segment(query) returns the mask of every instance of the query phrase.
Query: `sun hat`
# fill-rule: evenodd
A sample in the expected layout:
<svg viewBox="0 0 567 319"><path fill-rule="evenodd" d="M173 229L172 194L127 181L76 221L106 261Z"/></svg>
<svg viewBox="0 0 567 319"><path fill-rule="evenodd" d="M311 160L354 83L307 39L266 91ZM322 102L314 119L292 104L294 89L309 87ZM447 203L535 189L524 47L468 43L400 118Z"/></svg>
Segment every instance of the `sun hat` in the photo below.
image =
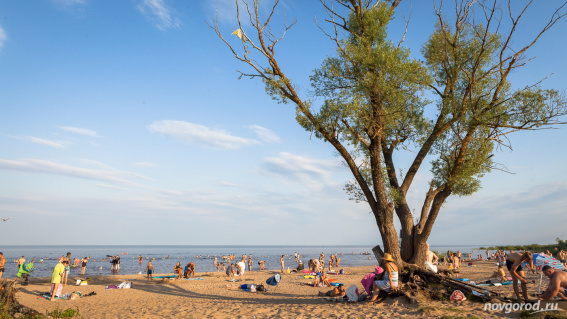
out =
<svg viewBox="0 0 567 319"><path fill-rule="evenodd" d="M382 259L386 261L390 261L393 262L394 260L391 255L392 254L386 253L385 253L383 258Z"/></svg>

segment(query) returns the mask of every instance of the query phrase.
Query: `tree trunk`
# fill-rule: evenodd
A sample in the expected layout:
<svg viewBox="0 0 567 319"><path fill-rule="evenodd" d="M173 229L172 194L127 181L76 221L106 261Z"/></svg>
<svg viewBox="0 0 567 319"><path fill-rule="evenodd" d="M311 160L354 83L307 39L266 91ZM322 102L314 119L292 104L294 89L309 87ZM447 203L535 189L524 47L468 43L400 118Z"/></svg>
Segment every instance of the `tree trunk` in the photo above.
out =
<svg viewBox="0 0 567 319"><path fill-rule="evenodd" d="M45 317L35 310L22 305L16 300L15 295L18 291L15 287L16 281L9 281L5 279L0 282L0 311L8 314L16 318L15 314L20 314L27 318L40 318Z"/></svg>

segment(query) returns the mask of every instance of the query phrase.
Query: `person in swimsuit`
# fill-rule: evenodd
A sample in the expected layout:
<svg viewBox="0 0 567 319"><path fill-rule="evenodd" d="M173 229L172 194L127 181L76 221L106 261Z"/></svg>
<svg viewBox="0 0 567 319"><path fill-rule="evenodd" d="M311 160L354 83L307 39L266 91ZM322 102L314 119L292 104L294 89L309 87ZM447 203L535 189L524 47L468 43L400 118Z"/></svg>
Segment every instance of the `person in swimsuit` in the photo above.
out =
<svg viewBox="0 0 567 319"><path fill-rule="evenodd" d="M252 271L253 260L252 259L252 254L250 254L248 260L248 265L249 271Z"/></svg>
<svg viewBox="0 0 567 319"><path fill-rule="evenodd" d="M86 270L86 266L88 262L88 260L85 256L81 261L81 274L84 275Z"/></svg>
<svg viewBox="0 0 567 319"><path fill-rule="evenodd" d="M176 277L177 278L181 278L181 277L183 274L183 270L180 264L180 262L176 262L178 263L174 266L174 274Z"/></svg>
<svg viewBox="0 0 567 319"><path fill-rule="evenodd" d="M335 297L344 296L346 293L345 289L343 284L339 284L338 287L335 287L331 290L325 293L321 292L318 293L319 296Z"/></svg>
<svg viewBox="0 0 567 319"><path fill-rule="evenodd" d="M4 269L6 261L5 257L4 257L2 252L0 252L0 281L2 277L5 270Z"/></svg>
<svg viewBox="0 0 567 319"><path fill-rule="evenodd" d="M147 276L148 280L153 280L153 276L152 276L154 269L154 268L151 261L149 261L147 266L146 268Z"/></svg>
<svg viewBox="0 0 567 319"><path fill-rule="evenodd" d="M376 301L381 291L387 292L388 293L392 292L396 292L398 287L398 268L394 261L390 253L385 253L382 259L383 268L385 269L384 278L383 280L375 280L372 286L372 297L369 301L371 302Z"/></svg>
<svg viewBox="0 0 567 319"><path fill-rule="evenodd" d="M513 253L508 256L506 260L506 266L512 278L513 289L518 300L522 302L528 300L527 287L527 282L522 266L522 262L528 262L528 268L533 272L535 272L533 264L533 256L531 252L526 251L525 253ZM523 300L520 296L518 285L517 281L520 281L523 295Z"/></svg>
<svg viewBox="0 0 567 319"><path fill-rule="evenodd" d="M284 256L286 255L282 255L280 259L281 267L281 272L284 273Z"/></svg>
<svg viewBox="0 0 567 319"><path fill-rule="evenodd" d="M185 275L187 279L188 278L191 277L195 277L195 264L192 262L191 262L187 264L186 269L187 270Z"/></svg>
<svg viewBox="0 0 567 319"><path fill-rule="evenodd" d="M543 274L545 274L550 280L549 285L545 292L538 297L539 300L546 300L551 299L557 296L562 299L567 299L567 272L563 271L558 271L550 266L546 264L542 269Z"/></svg>

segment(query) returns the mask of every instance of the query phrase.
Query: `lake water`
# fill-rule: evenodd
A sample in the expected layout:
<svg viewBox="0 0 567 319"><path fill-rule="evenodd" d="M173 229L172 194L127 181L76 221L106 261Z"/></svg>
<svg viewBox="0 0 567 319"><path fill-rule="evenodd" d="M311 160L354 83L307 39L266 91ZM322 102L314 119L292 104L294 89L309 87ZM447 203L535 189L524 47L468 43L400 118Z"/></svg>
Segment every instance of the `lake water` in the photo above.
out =
<svg viewBox="0 0 567 319"><path fill-rule="evenodd" d="M100 261L110 255L121 255L120 274L135 274L145 270L148 260L152 260L156 273L172 273L174 265L179 261L183 267L189 262L195 263L197 272L211 272L216 271L213 262L215 255L221 263L220 255L235 254L237 262L243 254L252 254L254 262L252 270L259 270L258 261L262 260L266 262L265 269L270 270L280 269L280 261L281 255L285 255L285 267L295 268L297 264L293 257L295 252L299 253L306 268L308 259L317 258L324 252L326 263L331 253L337 253L341 259L339 264L344 267L361 266L372 266L376 264L371 245L360 246L0 246L0 250L6 259L5 272L2 278L11 278L16 277L18 269L14 261L23 255L27 261L36 258L35 267L32 277L50 277L51 273L59 258L68 252L72 252L72 258L90 257L86 270L86 275L109 275L118 273L110 271L110 263ZM458 246L440 246L432 245L431 250L445 252L449 250L467 253L477 249L482 245ZM80 275L80 268L71 268L71 276ZM143 262L139 265L138 256L143 256ZM45 259L43 263L38 263L41 258Z"/></svg>

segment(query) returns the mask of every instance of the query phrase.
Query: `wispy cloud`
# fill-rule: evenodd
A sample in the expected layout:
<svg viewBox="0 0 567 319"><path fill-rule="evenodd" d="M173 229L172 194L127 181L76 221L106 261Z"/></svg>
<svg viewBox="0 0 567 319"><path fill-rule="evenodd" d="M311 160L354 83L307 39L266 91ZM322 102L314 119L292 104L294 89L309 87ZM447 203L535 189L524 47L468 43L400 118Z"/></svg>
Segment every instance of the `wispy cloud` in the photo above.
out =
<svg viewBox="0 0 567 319"><path fill-rule="evenodd" d="M97 184L96 186L104 188L115 189L115 190L128 191L128 189L120 187L104 184Z"/></svg>
<svg viewBox="0 0 567 319"><path fill-rule="evenodd" d="M260 139L267 143L275 143L280 141L279 137L272 131L266 128L256 125L251 125L253 126L249 126L249 129L253 131Z"/></svg>
<svg viewBox="0 0 567 319"><path fill-rule="evenodd" d="M146 177L136 173L109 168L103 169L93 169L67 165L45 160L35 159L12 160L0 159L0 169L19 171L31 173L39 173L56 175L84 179L131 185L136 184L131 179L137 178L146 179Z"/></svg>
<svg viewBox="0 0 567 319"><path fill-rule="evenodd" d="M155 122L148 126L148 129L152 132L164 135L186 143L209 147L224 149L238 149L244 146L262 144L256 140L234 136L229 133L222 130L212 129L202 125L182 121L168 120L163 121Z"/></svg>
<svg viewBox="0 0 567 319"><path fill-rule="evenodd" d="M168 29L180 27L181 23L179 19L173 16L169 9L164 0L142 0L137 7L140 12L159 29L163 31Z"/></svg>
<svg viewBox="0 0 567 319"><path fill-rule="evenodd" d="M335 159L331 160L318 159L290 154L282 151L277 158L266 158L262 164L261 171L265 173L277 175L289 180L297 182L313 188L321 188L327 185L336 184L332 180L332 172L341 169L340 161Z"/></svg>
<svg viewBox="0 0 567 319"><path fill-rule="evenodd" d="M86 0L53 0L55 3L66 6L84 5L86 4Z"/></svg>
<svg viewBox="0 0 567 319"><path fill-rule="evenodd" d="M24 140L38 144L40 144L59 149L62 149L66 147L66 145L70 144L69 142L59 141L54 141L40 138L31 136L27 136L23 137L16 137L16 138Z"/></svg>
<svg viewBox="0 0 567 319"><path fill-rule="evenodd" d="M156 163L148 162L136 162L131 164L133 165L131 166L140 167L156 167L157 165Z"/></svg>
<svg viewBox="0 0 567 319"><path fill-rule="evenodd" d="M71 127L63 126L59 126L60 129L66 131L82 135L85 135L94 137L98 137L98 135L96 131L91 130L83 128Z"/></svg>
<svg viewBox="0 0 567 319"><path fill-rule="evenodd" d="M0 25L0 50L3 46L3 45L7 38L6 34L3 28Z"/></svg>

